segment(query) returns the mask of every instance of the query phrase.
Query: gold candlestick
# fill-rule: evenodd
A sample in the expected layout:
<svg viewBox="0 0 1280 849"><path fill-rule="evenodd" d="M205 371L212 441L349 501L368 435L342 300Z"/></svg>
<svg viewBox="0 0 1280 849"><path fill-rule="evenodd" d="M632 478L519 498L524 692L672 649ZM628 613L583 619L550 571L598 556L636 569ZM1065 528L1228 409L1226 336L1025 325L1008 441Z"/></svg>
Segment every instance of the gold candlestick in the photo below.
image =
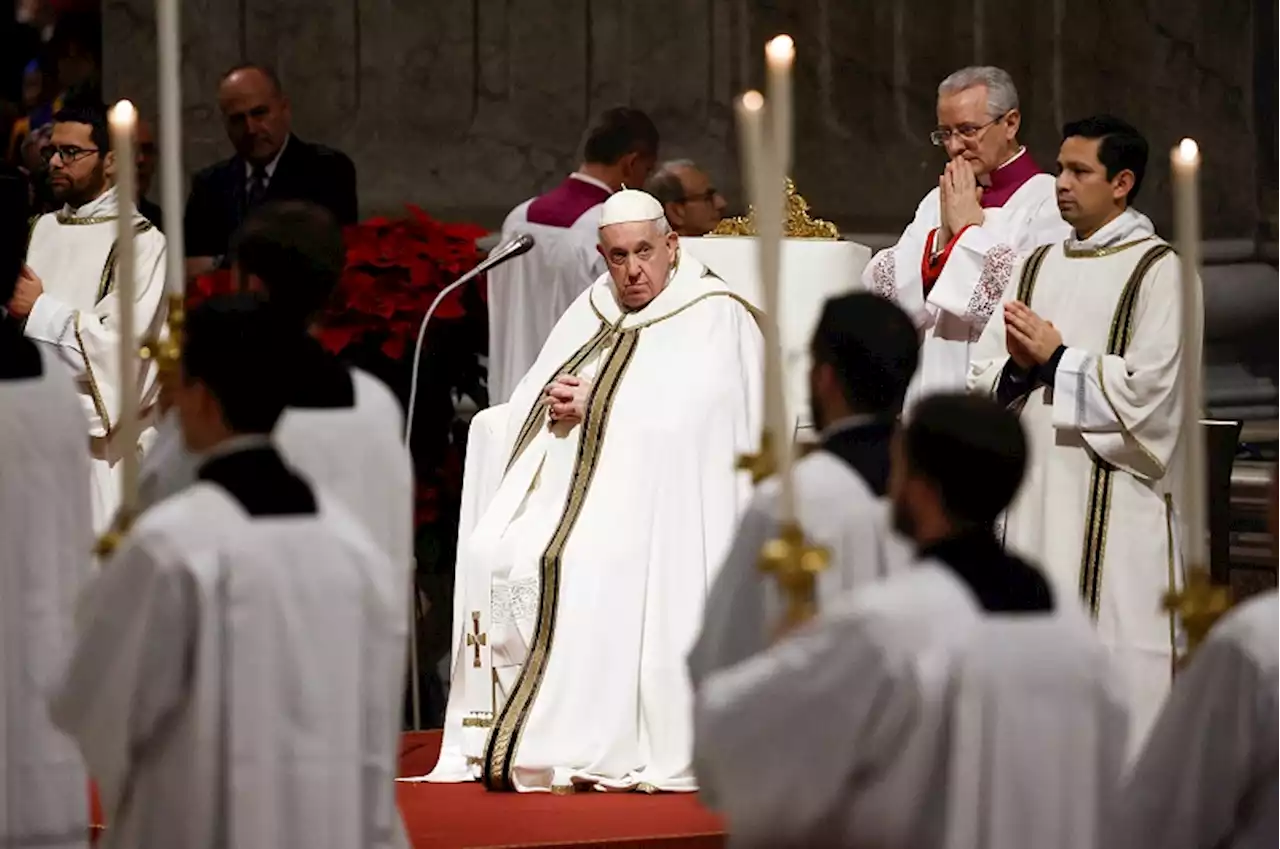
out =
<svg viewBox="0 0 1280 849"><path fill-rule="evenodd" d="M1187 569L1186 587L1179 593L1167 592L1163 599L1163 608L1179 617L1186 635L1186 650L1176 663L1181 667L1186 664L1195 650L1203 641L1212 627L1232 606L1232 595L1230 587L1212 584L1208 569L1198 566Z"/></svg>
<svg viewBox="0 0 1280 849"><path fill-rule="evenodd" d="M767 542L762 548L760 558L760 570L775 577L788 605L780 629L785 632L811 619L817 612L816 584L818 575L829 566L829 552L824 548L809 545L798 523L788 522L783 524L778 537Z"/></svg>

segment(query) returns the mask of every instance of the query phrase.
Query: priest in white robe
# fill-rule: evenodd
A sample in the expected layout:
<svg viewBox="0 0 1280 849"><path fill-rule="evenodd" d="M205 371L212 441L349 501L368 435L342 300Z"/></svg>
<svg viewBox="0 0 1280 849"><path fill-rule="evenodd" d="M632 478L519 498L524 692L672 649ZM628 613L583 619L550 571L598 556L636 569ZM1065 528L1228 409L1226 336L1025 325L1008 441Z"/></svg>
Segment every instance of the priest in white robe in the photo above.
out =
<svg viewBox="0 0 1280 849"><path fill-rule="evenodd" d="M1067 238L1069 231L1054 206L1054 178L1044 173L1016 137L1021 124L1017 89L1008 73L996 67L969 67L953 73L938 86L937 129L930 135L933 143L944 148L949 160L937 184L921 201L911 222L894 246L878 253L862 273L867 290L896 302L913 317L921 338L920 364L907 399L908 410L918 398L931 393L964 389L971 349L1002 295L1001 269L1007 271L1019 252Z"/></svg>
<svg viewBox="0 0 1280 849"><path fill-rule="evenodd" d="M1201 300L1185 306L1179 262L1169 245L1156 236L1149 220L1130 206L1145 173L1148 145L1139 133L1120 119L1101 116L1067 124L1060 153L1059 206L1075 233L1065 244L1044 247L999 274L1009 282L1004 306L988 325L976 352L970 381L972 388L1019 408L1032 445L1031 472L1005 520L1006 546L1042 564L1060 594L1078 597L1095 620L1101 640L1113 653L1131 689L1133 725L1129 746L1139 747L1170 685L1178 629L1172 615L1160 610L1159 598L1180 585L1176 502L1180 488L1177 450L1183 417L1182 369L1201 360L1201 334L1182 339L1182 309L1202 312Z"/></svg>
<svg viewBox="0 0 1280 849"><path fill-rule="evenodd" d="M49 693L56 686L73 645L75 599L90 573L88 554L93 543L90 515L89 466L79 402L72 377L53 353L24 338L19 325L0 313L0 522L0 670L4 683L0 708L0 847L74 849L87 846L89 830L87 775L74 743L51 723L46 705ZM0 304L9 302L21 267L27 229L23 214L27 187L15 180L0 182Z"/></svg>
<svg viewBox="0 0 1280 849"><path fill-rule="evenodd" d="M383 590L386 557L345 510L289 469L267 437L283 408L281 382L288 379L279 323L269 312L239 300L216 300L191 311L185 329L181 384L173 391L187 445L202 455L198 483L145 513L81 599L79 639L64 680L52 698L51 715L78 743L98 787L106 821L105 847L301 846L338 849L375 845L373 802L391 764L367 734L386 700L387 684L376 655L401 610Z"/></svg>
<svg viewBox="0 0 1280 849"><path fill-rule="evenodd" d="M598 246L610 269L565 314L505 410L499 453L507 471L473 531L461 542L457 566L452 677L442 756L430 780L453 781L481 778L490 789L567 792L584 785L607 789L692 790L690 700L685 660L701 620L703 603L749 496L750 481L734 467L739 454L756 449L760 435L762 340L752 309L680 247L655 198L634 189L612 195L602 213Z"/></svg>
<svg viewBox="0 0 1280 849"><path fill-rule="evenodd" d="M1277 755L1280 743L1276 722L1280 707L1277 697L1280 636L1280 609L1274 589L1242 604L1215 625L1176 681L1147 742L1117 801L1117 819L1109 846L1118 849L1261 849L1279 845Z"/></svg>
<svg viewBox="0 0 1280 849"><path fill-rule="evenodd" d="M489 339L488 388L490 404L506 403L537 357L562 314L605 272L605 263L596 248L602 204L615 192L625 187L642 187L658 156L659 134L651 119L639 110L620 106L603 112L585 139L582 165L552 190L518 205L505 219L500 236L503 243L525 233L534 236L533 250L488 272Z"/></svg>
<svg viewBox="0 0 1280 849"><path fill-rule="evenodd" d="M389 571L380 577L385 595L396 599L398 614L387 623L392 640L380 654L388 687L378 729L371 729L394 766L399 747L413 580L413 463L403 439L403 417L398 400L380 380L362 370L349 368L323 348L308 330L338 284L346 260L342 232L328 211L313 204L295 201L267 205L254 211L231 243L232 274L243 288L261 293L282 317L296 344L285 391L288 404L272 436L286 462L328 493L361 524L388 557ZM177 410L170 410L162 417L156 442L144 462L141 477L144 507L172 495L196 481L199 457L183 445ZM395 803L394 771L387 774L380 785L381 837L376 845L408 846Z"/></svg>
<svg viewBox="0 0 1280 849"><path fill-rule="evenodd" d="M122 445L115 426L122 408L118 318L122 307L118 295L116 240L119 205L112 179L115 165L103 109L78 106L55 114L49 147L49 179L54 196L65 204L61 211L41 216L32 227L26 266L8 306L10 315L23 321L26 335L56 355L75 374L91 456L92 521L95 533L104 532L114 518L120 494L119 470L124 452L143 450L154 437L152 406L156 392L154 362L141 363L138 385L143 425L137 445ZM134 209L135 283L135 344L163 324L165 237Z"/></svg>
<svg viewBox="0 0 1280 849"><path fill-rule="evenodd" d="M991 526L1018 488L1026 460L1026 444L1015 417L985 399L941 394L924 400L893 445L890 489L897 526L915 542L921 563L895 576L861 587L819 613L816 619L754 657L712 673L698 688L696 711L696 766L704 800L725 815L733 846L766 847L877 846L926 848L943 846L952 668L956 653L986 613L1045 613L1053 608L1048 584L1035 568L1000 551Z"/></svg>
<svg viewBox="0 0 1280 849"><path fill-rule="evenodd" d="M862 292L833 297L825 304L811 343L810 399L812 420L822 433L821 445L793 465L797 518L809 542L827 549L831 564L818 578L819 608L851 590L899 571L908 566L912 555L907 542L893 531L885 495L889 476L890 439L918 358L916 335L910 319L894 304ZM762 545L778 534L779 482L773 477L758 487L739 525L732 548L713 585L699 638L688 660L695 685L715 670L744 660L769 646L785 605L773 582L762 579L759 564Z"/></svg>

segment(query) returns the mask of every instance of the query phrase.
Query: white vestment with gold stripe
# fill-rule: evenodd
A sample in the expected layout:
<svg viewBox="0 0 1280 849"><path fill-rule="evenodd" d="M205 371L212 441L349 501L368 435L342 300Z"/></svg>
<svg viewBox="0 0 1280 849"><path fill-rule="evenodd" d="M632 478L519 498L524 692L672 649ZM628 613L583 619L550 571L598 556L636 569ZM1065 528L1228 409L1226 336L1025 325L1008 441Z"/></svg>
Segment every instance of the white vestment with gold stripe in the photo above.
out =
<svg viewBox="0 0 1280 849"><path fill-rule="evenodd" d="M90 444L93 523L96 534L105 530L114 517L120 499L119 464L126 450L143 450L154 436L151 407L156 391L154 361L140 361L138 382L143 418L138 444L122 446L116 430L122 406L119 348L119 318L121 307L117 291L116 268L117 204L115 188L79 208L43 215L33 226L26 261L45 287L24 323L26 336L56 352L59 359L70 367L76 379ZM135 316L136 344L163 325L165 237L135 210Z"/></svg>

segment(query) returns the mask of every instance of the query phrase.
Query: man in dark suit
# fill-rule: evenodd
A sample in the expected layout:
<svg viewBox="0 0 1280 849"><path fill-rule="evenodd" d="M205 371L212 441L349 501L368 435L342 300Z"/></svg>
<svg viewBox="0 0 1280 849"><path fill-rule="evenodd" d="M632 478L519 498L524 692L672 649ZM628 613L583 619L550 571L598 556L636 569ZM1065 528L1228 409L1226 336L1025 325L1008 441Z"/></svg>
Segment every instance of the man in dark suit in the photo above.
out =
<svg viewBox="0 0 1280 849"><path fill-rule="evenodd" d="M306 200L327 208L342 225L354 223L357 216L356 173L352 161L342 152L304 141L291 134L291 107L274 73L261 65L243 65L230 70L220 82L218 98L227 133L237 155L196 173L184 217L188 275L201 274L224 265L229 242L250 209L268 201Z"/></svg>

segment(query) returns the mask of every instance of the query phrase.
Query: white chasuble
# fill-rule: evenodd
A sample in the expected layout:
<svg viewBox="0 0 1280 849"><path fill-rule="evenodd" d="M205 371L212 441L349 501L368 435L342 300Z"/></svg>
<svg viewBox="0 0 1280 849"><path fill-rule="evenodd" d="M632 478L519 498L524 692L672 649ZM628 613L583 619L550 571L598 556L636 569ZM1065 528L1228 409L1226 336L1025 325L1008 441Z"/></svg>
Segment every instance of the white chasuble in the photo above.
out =
<svg viewBox="0 0 1280 849"><path fill-rule="evenodd" d="M832 452L819 449L803 457L793 468L798 520L808 543L824 548L830 557L829 566L818 577L817 592L820 611L852 590L907 568L915 557L908 543L892 531L888 503L877 497L856 470ZM760 570L761 548L779 533L779 485L775 477L760 484L738 527L731 549L712 587L698 640L688 659L694 686L715 670L738 663L768 647L783 619L785 604L774 579Z"/></svg>
<svg viewBox="0 0 1280 849"><path fill-rule="evenodd" d="M863 283L869 291L894 301L912 317L921 335L920 363L909 387L906 404L908 410L921 397L938 392L963 391L971 355L971 348L1001 299L1002 283L1018 254L1040 245L1058 242L1070 236L1071 228L1062 220L1056 205L1055 178L1039 172L1026 179L1001 205L985 207L983 224L966 228L943 258L945 263L934 281L926 287L924 267L930 255L947 247L933 244L940 221L940 190L935 188L920 202L913 220L893 247L880 251L863 272ZM1003 168L1015 169L1030 158L1025 150Z"/></svg>
<svg viewBox="0 0 1280 849"><path fill-rule="evenodd" d="M118 211L115 188L77 209L46 214L38 219L31 233L27 262L45 286L24 323L27 337L52 349L75 374L90 446L93 526L96 533L104 532L114 518L120 498L119 463L125 451L142 451L154 436L151 407L156 394L154 360L140 361L138 381L142 430L137 445L122 446L115 428L122 409L119 345L119 302L115 243ZM130 344L139 345L146 336L161 329L164 321L164 272L165 238L149 221L134 211L135 282L134 325L137 336Z"/></svg>
<svg viewBox="0 0 1280 849"><path fill-rule="evenodd" d="M65 367L48 351L42 351L43 374L15 379L0 376L0 515L4 530L0 535L0 661L5 684L0 700L0 846L69 849L88 845L88 778L74 742L53 726L48 714L48 696L58 683L74 645L74 614L77 595L90 574L90 552L93 542L90 518L89 459L84 449L85 435L76 388Z"/></svg>
<svg viewBox="0 0 1280 849"><path fill-rule="evenodd" d="M1182 340L1183 299L1178 258L1155 234L1148 219L1131 209L1100 230L1090 241L1043 247L1009 272L1005 300L1019 299L1060 331L1065 346L1051 386L1033 380L1017 403L1029 443L1029 459L1023 485L1005 517L1006 547L1044 568L1060 600L1079 598L1096 622L1099 637L1119 664L1132 698L1131 749L1140 745L1170 685L1177 632L1174 617L1160 609L1163 594L1182 585L1175 503L1180 487L1177 449L1183 412L1182 368L1201 359L1201 334ZM995 394L1007 364L1003 309L995 313L977 347L969 384L976 391ZM1200 300L1189 307L1202 314Z"/></svg>
<svg viewBox="0 0 1280 849"><path fill-rule="evenodd" d="M1280 641L1280 608L1273 590L1241 604L1213 627L1204 643L1197 648L1187 669L1179 677L1117 802L1117 819L1108 848L1151 847L1170 849L1267 849L1279 845L1277 763L1278 735L1278 645Z"/></svg>
<svg viewBox="0 0 1280 849"><path fill-rule="evenodd" d="M866 586L821 612L816 619L745 662L713 672L697 690L696 723L696 772L705 803L724 814L734 847L939 847L944 817L949 692L954 653L983 615L968 587L946 566L927 560L892 578Z"/></svg>
<svg viewBox="0 0 1280 849"><path fill-rule="evenodd" d="M442 756L429 781L481 780L494 789L566 791L578 784L610 789L691 790L691 699L684 659L696 635L705 598L749 495L750 483L735 467L738 455L755 447L760 435L762 340L751 311L691 257L684 253L669 286L641 311L622 313L606 275L582 295L560 320L537 361L505 407L512 418L489 445L507 466L495 493L460 544L455 591L452 678ZM578 373L593 383L584 420L576 425L548 425L540 396L558 373Z"/></svg>
<svg viewBox="0 0 1280 849"><path fill-rule="evenodd" d="M80 637L66 677L50 706L55 721L75 738L96 781L106 820L105 849L301 846L334 849L376 845L370 813L385 769L368 745L367 730L380 710L385 684L368 654L388 641L388 624L401 611L381 590L378 574L387 572L385 557L347 513L317 490L318 514L251 517L222 487L202 481L142 515L121 548L87 589L80 608Z"/></svg>

